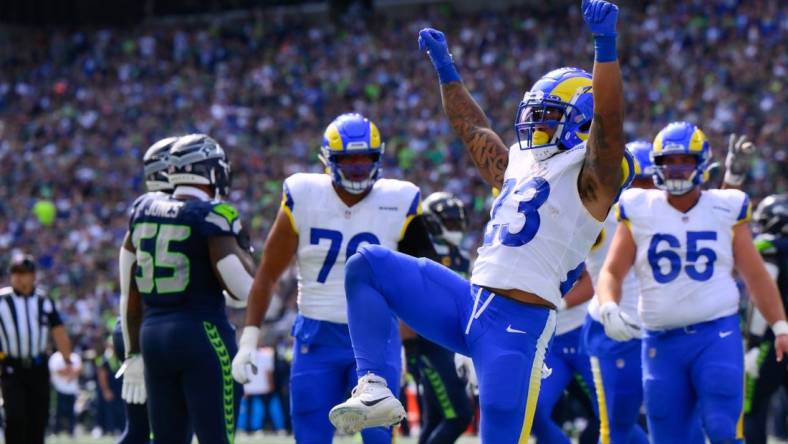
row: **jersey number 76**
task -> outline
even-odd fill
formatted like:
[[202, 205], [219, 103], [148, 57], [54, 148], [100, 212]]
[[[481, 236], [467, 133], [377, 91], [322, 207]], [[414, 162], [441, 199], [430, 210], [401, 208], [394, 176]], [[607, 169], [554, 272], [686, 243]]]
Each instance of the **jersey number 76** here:
[[[342, 232], [334, 230], [317, 228], [310, 229], [310, 245], [318, 245], [324, 239], [329, 240], [329, 249], [323, 264], [319, 272], [317, 281], [321, 283], [325, 283], [330, 272], [338, 257], [343, 237]], [[363, 242], [380, 245], [380, 241], [373, 233], [367, 232], [361, 232], [350, 238], [346, 250], [346, 260], [350, 258], [357, 250]]]

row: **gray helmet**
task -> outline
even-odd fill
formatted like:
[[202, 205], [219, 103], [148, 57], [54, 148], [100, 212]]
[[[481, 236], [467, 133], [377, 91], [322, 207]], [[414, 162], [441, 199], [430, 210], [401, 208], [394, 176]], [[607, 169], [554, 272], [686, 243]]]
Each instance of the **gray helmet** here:
[[143, 159], [145, 184], [148, 191], [171, 191], [174, 187], [169, 181], [167, 175], [167, 171], [169, 167], [169, 152], [171, 148], [177, 141], [179, 137], [168, 137], [158, 141], [149, 147], [145, 153]]
[[173, 186], [182, 185], [209, 185], [214, 187], [218, 197], [225, 197], [229, 195], [231, 183], [231, 170], [229, 161], [224, 151], [217, 141], [204, 134], [192, 134], [180, 137], [170, 150], [168, 177], [170, 182]]

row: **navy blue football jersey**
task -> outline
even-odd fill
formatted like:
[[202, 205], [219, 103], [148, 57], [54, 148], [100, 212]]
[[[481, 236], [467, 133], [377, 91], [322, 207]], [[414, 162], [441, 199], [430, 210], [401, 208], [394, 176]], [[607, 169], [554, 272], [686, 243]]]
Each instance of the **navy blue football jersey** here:
[[233, 236], [237, 239], [242, 229], [238, 212], [233, 206], [225, 202], [200, 200], [196, 199], [181, 201], [164, 194], [148, 193], [136, 201], [133, 207], [129, 227], [132, 243], [136, 250], [136, 266], [135, 281], [145, 304], [146, 316], [168, 314], [224, 315], [223, 287], [214, 273], [209, 254], [208, 238], [215, 236]]
[[458, 247], [441, 239], [433, 238], [433, 246], [437, 256], [437, 258], [441, 264], [451, 269], [464, 277], [468, 277], [470, 270], [470, 260], [466, 254]]
[[766, 263], [771, 265], [777, 274], [776, 281], [783, 300], [783, 304], [788, 304], [788, 238], [769, 234], [761, 234], [755, 238], [755, 245]]

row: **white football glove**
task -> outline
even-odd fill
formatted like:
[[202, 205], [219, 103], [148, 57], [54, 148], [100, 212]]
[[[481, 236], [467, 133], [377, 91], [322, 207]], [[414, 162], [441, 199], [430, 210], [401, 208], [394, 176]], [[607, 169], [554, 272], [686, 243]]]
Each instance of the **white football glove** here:
[[743, 183], [749, 168], [749, 162], [752, 155], [756, 150], [755, 145], [749, 141], [746, 135], [738, 135], [734, 133], [730, 135], [727, 156], [726, 154], [725, 165], [726, 171], [724, 177], [724, 182], [735, 186], [739, 186]]
[[758, 379], [760, 369], [758, 363], [758, 358], [760, 353], [760, 349], [756, 347], [752, 347], [745, 355], [744, 360], [744, 365], [745, 373], [754, 379]]
[[129, 356], [124, 362], [116, 374], [116, 378], [123, 377], [122, 392], [122, 399], [131, 404], [145, 404], [147, 396], [144, 378], [144, 364], [142, 356], [138, 354], [134, 354]]
[[254, 354], [257, 348], [257, 344], [260, 331], [259, 327], [250, 326], [246, 326], [243, 331], [239, 344], [239, 349], [232, 362], [232, 373], [233, 377], [238, 383], [243, 384], [247, 383], [249, 379], [247, 372], [247, 366], [251, 366], [253, 374], [257, 372], [257, 368], [254, 364]]
[[638, 324], [627, 315], [621, 311], [619, 306], [614, 302], [606, 302], [600, 306], [600, 316], [606, 335], [611, 338], [618, 341], [625, 341], [640, 337], [640, 328]]
[[454, 359], [456, 372], [461, 379], [465, 380], [470, 391], [474, 394], [478, 394], [478, 384], [479, 386], [477, 375], [471, 358], [461, 354], [455, 354]]

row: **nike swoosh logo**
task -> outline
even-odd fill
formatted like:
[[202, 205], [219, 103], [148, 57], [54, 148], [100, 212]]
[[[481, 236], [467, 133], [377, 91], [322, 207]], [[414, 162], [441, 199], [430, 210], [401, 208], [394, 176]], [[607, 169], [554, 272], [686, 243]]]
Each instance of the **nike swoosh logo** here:
[[720, 338], [724, 338], [734, 333], [732, 332], [734, 331], [730, 331], [722, 332], [723, 331], [719, 332], [719, 336]]
[[385, 397], [374, 400], [368, 401], [360, 400], [362, 401], [360, 402], [366, 406], [370, 407], [375, 405], [386, 399], [386, 397]]
[[512, 328], [511, 324], [507, 326], [506, 331], [507, 332], [511, 333], [515, 333], [526, 334], [526, 332], [524, 331]]

